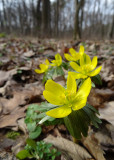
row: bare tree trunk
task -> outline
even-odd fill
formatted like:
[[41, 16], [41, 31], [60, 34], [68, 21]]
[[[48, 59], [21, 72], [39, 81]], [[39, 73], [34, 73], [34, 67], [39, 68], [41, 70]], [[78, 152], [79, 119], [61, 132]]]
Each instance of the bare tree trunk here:
[[[12, 26], [11, 23], [12, 19], [11, 14], [11, 10], [12, 2], [10, 2], [10, 5], [7, 9], [7, 14], [6, 12], [7, 16], [6, 14], [8, 25], [8, 29], [11, 34], [12, 30]], [[6, 2], [8, 5], [8, 0]]]
[[4, 27], [5, 32], [7, 28], [7, 19], [5, 7], [5, 3], [4, 0], [2, 0], [3, 11], [4, 15], [4, 23], [3, 21], [4, 25], [3, 24]]
[[84, 4], [84, 0], [80, 0], [79, 2], [79, 0], [75, 0], [75, 4], [76, 6], [75, 9], [76, 7], [75, 17], [74, 30], [74, 39], [80, 39], [81, 37], [80, 25], [79, 16], [80, 9], [83, 8]]
[[56, 31], [56, 36], [58, 36], [58, 29], [59, 25], [58, 27], [59, 19], [59, 0], [57, 0], [56, 5], [56, 19], [55, 23], [56, 21], [55, 25]]
[[36, 14], [37, 22], [37, 26], [38, 36], [39, 36], [41, 31], [42, 17], [40, 8], [41, 6], [41, 0], [38, 0], [37, 3]]
[[4, 26], [3, 19], [1, 11], [0, 12], [0, 31], [1, 33], [4, 29]]
[[43, 4], [42, 5], [42, 35], [49, 36], [50, 34], [50, 0], [42, 0]]
[[24, 25], [22, 16], [22, 12], [21, 14], [22, 10], [19, 2], [18, 4], [18, 10], [19, 18], [19, 22], [21, 33], [22, 35], [24, 32]]
[[112, 22], [110, 26], [110, 29], [108, 35], [109, 39], [113, 38], [114, 30], [114, 14], [112, 17]]

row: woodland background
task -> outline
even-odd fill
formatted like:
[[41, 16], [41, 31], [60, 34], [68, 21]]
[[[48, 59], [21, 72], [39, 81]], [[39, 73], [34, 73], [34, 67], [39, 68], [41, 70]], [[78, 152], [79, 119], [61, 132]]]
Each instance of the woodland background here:
[[79, 38], [94, 38], [92, 39], [114, 38], [114, 0], [59, 0], [0, 0], [0, 32], [4, 32], [8, 34], [21, 35], [26, 35], [38, 37], [43, 38], [49, 37], [58, 38], [71, 38], [73, 37], [74, 39]]

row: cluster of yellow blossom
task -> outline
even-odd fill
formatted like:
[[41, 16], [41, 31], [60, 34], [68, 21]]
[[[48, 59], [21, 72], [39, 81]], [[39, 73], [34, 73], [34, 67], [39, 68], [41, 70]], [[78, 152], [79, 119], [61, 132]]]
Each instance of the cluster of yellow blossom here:
[[[46, 115], [56, 118], [62, 118], [68, 116], [72, 111], [73, 110], [78, 110], [82, 108], [86, 105], [88, 95], [89, 95], [91, 88], [91, 79], [90, 77], [96, 76], [100, 71], [102, 67], [103, 66], [96, 68], [97, 64], [97, 56], [93, 57], [92, 62], [89, 56], [84, 53], [84, 47], [80, 45], [80, 49], [78, 54], [72, 47], [69, 51], [72, 54], [64, 54], [65, 58], [69, 61], [71, 61], [70, 63], [71, 67], [75, 70], [74, 72], [70, 71], [68, 73], [67, 84], [67, 88], [65, 88], [52, 80], [47, 80], [43, 94], [45, 98], [48, 102], [57, 106], [59, 106], [45, 113], [48, 114]], [[45, 72], [48, 68], [49, 65], [54, 66], [60, 66], [62, 63], [62, 59], [60, 55], [58, 54], [55, 55], [55, 60], [53, 60], [51, 64], [50, 64], [48, 60], [46, 60], [45, 64], [40, 64], [41, 71], [36, 69], [35, 71], [41, 73]], [[76, 79], [85, 79], [82, 85], [81, 86], [77, 91], [77, 88]], [[77, 61], [78, 59], [79, 63], [77, 65]]]
[[48, 70], [49, 66], [60, 66], [62, 63], [62, 58], [60, 54], [58, 52], [55, 56], [55, 60], [50, 61], [53, 63], [50, 63], [48, 59], [45, 60], [45, 64], [40, 64], [39, 67], [41, 69], [35, 69], [35, 72], [39, 74], [42, 73], [46, 72]]

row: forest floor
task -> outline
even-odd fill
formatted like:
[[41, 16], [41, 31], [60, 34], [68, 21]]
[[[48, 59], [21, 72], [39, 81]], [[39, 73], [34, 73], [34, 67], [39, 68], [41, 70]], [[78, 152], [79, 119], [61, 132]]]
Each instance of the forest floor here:
[[[15, 154], [19, 151], [24, 147], [27, 136], [28, 138], [28, 133], [27, 128], [24, 122], [25, 117], [27, 108], [30, 104], [38, 104], [45, 101], [42, 95], [44, 88], [42, 81], [42, 74], [38, 74], [34, 71], [40, 63], [44, 62], [47, 57], [49, 61], [53, 60], [56, 53], [60, 53], [65, 61], [64, 54], [68, 52], [69, 48], [74, 47], [78, 52], [80, 43], [85, 46], [85, 52], [92, 57], [94, 56], [98, 56], [98, 65], [102, 65], [102, 69], [100, 74], [102, 81], [102, 86], [98, 85], [92, 89], [91, 93], [87, 101], [99, 111], [102, 123], [98, 130], [91, 126], [87, 137], [80, 140], [76, 147], [78, 146], [80, 150], [77, 150], [75, 154], [70, 151], [74, 149], [72, 139], [67, 130], [63, 124], [59, 125], [45, 126], [41, 126], [43, 127], [40, 139], [48, 138], [47, 139], [48, 142], [52, 142], [60, 151], [62, 144], [63, 148], [65, 154], [63, 154], [58, 158], [62, 160], [68, 159], [66, 152], [71, 158], [72, 153], [73, 154], [75, 158], [72, 159], [81, 160], [88, 159], [85, 154], [82, 158], [80, 155], [86, 151], [90, 156], [92, 160], [114, 160], [114, 41], [104, 40], [106, 41], [91, 41], [87, 40], [83, 42], [66, 41], [64, 40], [57, 41], [53, 39], [38, 40], [32, 41], [24, 39], [18, 38], [1, 38], [0, 41], [0, 160], [16, 160]], [[20, 134], [15, 138], [17, 139], [13, 139], [7, 134], [12, 132], [10, 131], [14, 131]], [[55, 81], [63, 83], [61, 77]], [[67, 143], [69, 147], [65, 147], [63, 143]], [[79, 156], [78, 159], [75, 156]], [[71, 147], [71, 150], [68, 149]]]

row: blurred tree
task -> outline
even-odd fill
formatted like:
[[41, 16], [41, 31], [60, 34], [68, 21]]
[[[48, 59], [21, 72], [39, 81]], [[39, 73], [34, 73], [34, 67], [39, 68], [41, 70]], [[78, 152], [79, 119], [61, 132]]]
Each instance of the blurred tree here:
[[[74, 39], [82, 38], [81, 35], [83, 35], [83, 38], [93, 38], [95, 39], [114, 38], [114, 0], [108, 1], [110, 0], [91, 0], [55, 0], [53, 1], [49, 0], [0, 0], [0, 32], [5, 32], [8, 34], [27, 35], [31, 35], [39, 37], [39, 36], [44, 37], [48, 36], [57, 37], [69, 37], [70, 39], [73, 34]], [[76, 5], [73, 5], [75, 1]]]
[[[34, 1], [32, 0], [31, 4], [30, 4], [32, 7], [32, 11], [34, 22], [35, 31], [39, 31], [41, 30], [41, 23], [42, 19], [41, 12], [41, 4], [42, 0], [37, 0], [37, 4], [38, 5], [34, 6]], [[39, 33], [40, 32], [38, 32], [38, 33]]]
[[50, 0], [42, 0], [42, 35], [45, 36], [49, 36], [50, 34], [50, 28], [51, 30], [50, 26], [50, 22], [51, 18], [50, 13]]
[[112, 17], [112, 24], [111, 22], [110, 27], [108, 35], [109, 39], [113, 38], [114, 28], [114, 14]]
[[5, 4], [4, 0], [2, 0], [3, 13], [3, 19], [4, 17], [3, 24], [4, 30], [7, 30], [7, 22], [6, 24], [7, 20], [7, 16], [6, 13]]
[[[80, 39], [81, 37], [81, 31], [80, 26], [82, 25], [79, 25], [83, 23], [81, 22], [79, 21], [79, 14], [80, 10], [82, 10], [83, 9], [85, 0], [75, 0], [75, 10], [76, 8], [75, 14], [74, 27], [74, 36], [73, 34], [75, 40], [76, 39]], [[81, 16], [81, 21], [83, 20], [83, 10]]]
[[56, 15], [55, 22], [56, 32], [56, 36], [58, 36], [58, 32], [59, 28], [58, 29], [59, 25], [58, 27], [59, 21], [59, 9], [60, 5], [58, 4], [60, 4], [60, 0], [57, 0], [56, 5]]

